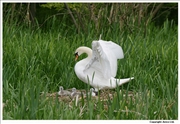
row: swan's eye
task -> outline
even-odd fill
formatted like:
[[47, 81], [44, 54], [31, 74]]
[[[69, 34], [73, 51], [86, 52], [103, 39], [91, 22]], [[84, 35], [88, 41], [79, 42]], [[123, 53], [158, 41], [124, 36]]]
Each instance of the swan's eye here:
[[77, 51], [74, 55], [77, 56], [79, 56]]

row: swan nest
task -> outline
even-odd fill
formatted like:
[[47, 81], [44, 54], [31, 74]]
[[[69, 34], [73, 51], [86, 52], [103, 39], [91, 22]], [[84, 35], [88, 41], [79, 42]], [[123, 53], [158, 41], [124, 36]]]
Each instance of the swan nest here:
[[[126, 102], [133, 100], [135, 103], [135, 97], [141, 98], [138, 96], [141, 96], [141, 93], [139, 93], [131, 91], [123, 90], [119, 90], [119, 92], [117, 92], [117, 89], [115, 90], [108, 89], [99, 91], [98, 95], [96, 95], [90, 94], [90, 91], [87, 92], [87, 91], [83, 89], [79, 90], [76, 89], [76, 93], [75, 95], [71, 95], [73, 94], [73, 90], [75, 88], [70, 89], [65, 89], [67, 90], [62, 89], [68, 94], [60, 94], [60, 91], [52, 93], [42, 93], [41, 95], [42, 97], [45, 96], [46, 100], [50, 100], [52, 102], [57, 102], [57, 99], [60, 102], [62, 102], [70, 105], [71, 107], [75, 101], [75, 106], [77, 106], [82, 103], [82, 100], [86, 102], [88, 99], [97, 102], [100, 100], [100, 101], [104, 102], [104, 105], [107, 106], [107, 102], [105, 101], [111, 100], [118, 95], [120, 95], [123, 100], [123, 98], [128, 101]], [[61, 88], [60, 86], [60, 90], [62, 90]], [[120, 94], [117, 94], [118, 93]]]

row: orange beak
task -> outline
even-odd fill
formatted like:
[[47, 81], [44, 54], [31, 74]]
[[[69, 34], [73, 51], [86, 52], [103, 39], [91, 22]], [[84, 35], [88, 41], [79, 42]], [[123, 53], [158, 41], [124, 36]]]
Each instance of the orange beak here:
[[76, 62], [79, 56], [77, 54], [75, 57], [75, 60]]
[[75, 55], [75, 60], [76, 62], [79, 56], [78, 53], [73, 54]]

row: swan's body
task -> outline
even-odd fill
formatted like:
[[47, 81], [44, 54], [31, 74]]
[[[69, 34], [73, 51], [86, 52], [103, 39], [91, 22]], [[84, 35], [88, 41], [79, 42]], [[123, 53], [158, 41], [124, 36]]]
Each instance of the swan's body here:
[[76, 57], [76, 60], [81, 54], [85, 53], [89, 56], [88, 57], [82, 60], [77, 63], [76, 64], [74, 69], [76, 74], [79, 79], [95, 88], [95, 92], [96, 91], [103, 89], [111, 89], [116, 88], [117, 85], [120, 85], [119, 86], [125, 83], [130, 81], [134, 77], [130, 78], [123, 79], [119, 79], [113, 78], [116, 76], [117, 70], [117, 59], [121, 59], [125, 57], [124, 56], [122, 48], [118, 45], [110, 41], [109, 42], [101, 40], [97, 41], [93, 41], [92, 44], [92, 51], [90, 48], [86, 47], [81, 47], [77, 48], [75, 53]]

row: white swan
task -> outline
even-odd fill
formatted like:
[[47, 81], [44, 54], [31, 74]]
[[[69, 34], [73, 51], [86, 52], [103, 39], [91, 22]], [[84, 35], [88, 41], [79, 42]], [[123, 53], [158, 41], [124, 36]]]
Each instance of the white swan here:
[[120, 79], [113, 78], [116, 76], [117, 70], [117, 59], [121, 59], [125, 57], [124, 56], [122, 48], [118, 45], [110, 41], [106, 41], [101, 40], [97, 41], [93, 41], [92, 44], [92, 51], [90, 48], [83, 46], [80, 47], [76, 49], [75, 54], [75, 60], [77, 60], [80, 55], [84, 53], [88, 54], [87, 58], [84, 59], [76, 63], [75, 68], [74, 66], [75, 72], [76, 74], [79, 79], [95, 88], [95, 92], [96, 91], [103, 89], [111, 89], [116, 88], [117, 84], [119, 86], [125, 83], [130, 81], [130, 80], [134, 79], [134, 77], [130, 78]]

